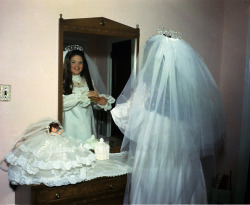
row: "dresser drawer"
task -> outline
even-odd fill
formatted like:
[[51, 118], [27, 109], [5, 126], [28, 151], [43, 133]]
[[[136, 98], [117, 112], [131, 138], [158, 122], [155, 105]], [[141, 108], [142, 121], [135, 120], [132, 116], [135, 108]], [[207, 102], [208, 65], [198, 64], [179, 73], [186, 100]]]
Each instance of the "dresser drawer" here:
[[103, 177], [94, 179], [89, 181], [85, 181], [74, 185], [68, 185], [56, 187], [48, 187], [44, 185], [37, 185], [29, 186], [31, 195], [31, 200], [32, 204], [63, 204], [61, 203], [68, 204], [98, 204], [102, 203], [115, 204], [122, 204], [124, 194], [126, 185], [126, 174], [121, 176], [111, 177]]

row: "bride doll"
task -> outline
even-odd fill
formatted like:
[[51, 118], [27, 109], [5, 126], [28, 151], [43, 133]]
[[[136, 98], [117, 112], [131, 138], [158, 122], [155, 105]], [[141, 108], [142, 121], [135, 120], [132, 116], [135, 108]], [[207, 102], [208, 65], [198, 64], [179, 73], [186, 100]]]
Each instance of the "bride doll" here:
[[63, 134], [63, 130], [59, 122], [49, 119], [45, 119], [33, 124], [29, 126], [21, 137], [8, 154], [5, 155], [5, 160], [8, 165], [8, 177], [10, 182], [15, 185], [20, 184], [44, 184], [48, 186], [58, 186], [70, 184], [74, 184], [86, 180], [86, 172], [95, 165], [95, 155], [87, 149], [83, 147], [82, 143], [72, 138], [66, 138]]

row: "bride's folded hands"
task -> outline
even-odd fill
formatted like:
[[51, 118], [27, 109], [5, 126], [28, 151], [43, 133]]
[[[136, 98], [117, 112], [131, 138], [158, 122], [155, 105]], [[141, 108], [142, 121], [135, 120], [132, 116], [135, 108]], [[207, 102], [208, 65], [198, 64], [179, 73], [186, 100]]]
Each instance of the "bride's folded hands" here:
[[94, 103], [97, 103], [100, 99], [100, 98], [97, 92], [95, 91], [89, 91], [89, 94], [87, 95], [90, 100]]
[[87, 96], [90, 98], [94, 97], [95, 98], [99, 98], [99, 96], [97, 92], [95, 91], [89, 91], [89, 94]]
[[106, 105], [107, 101], [108, 100], [104, 97], [99, 97], [99, 100], [96, 102], [100, 105]]

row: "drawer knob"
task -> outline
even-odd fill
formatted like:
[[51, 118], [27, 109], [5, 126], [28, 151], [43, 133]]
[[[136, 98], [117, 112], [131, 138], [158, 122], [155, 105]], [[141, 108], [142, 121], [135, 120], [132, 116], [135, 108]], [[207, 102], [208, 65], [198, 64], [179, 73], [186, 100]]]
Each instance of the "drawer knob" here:
[[59, 199], [60, 198], [60, 194], [56, 193], [55, 196], [56, 199]]
[[110, 185], [110, 190], [113, 190], [114, 188], [114, 187], [111, 183]]

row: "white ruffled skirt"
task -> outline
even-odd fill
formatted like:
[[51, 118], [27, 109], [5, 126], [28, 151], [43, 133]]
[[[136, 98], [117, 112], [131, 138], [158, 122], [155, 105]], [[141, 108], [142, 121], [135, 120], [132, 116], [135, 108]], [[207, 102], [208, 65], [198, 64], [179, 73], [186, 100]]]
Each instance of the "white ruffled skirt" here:
[[25, 141], [19, 146], [10, 152], [5, 157], [6, 161], [9, 163], [8, 174], [9, 181], [13, 184], [44, 184], [48, 186], [58, 186], [77, 183], [86, 180], [86, 172], [95, 165], [95, 155], [90, 151], [83, 147], [81, 143], [72, 139], [68, 139], [62, 136], [57, 134], [53, 136], [47, 133], [44, 133], [30, 138]]

